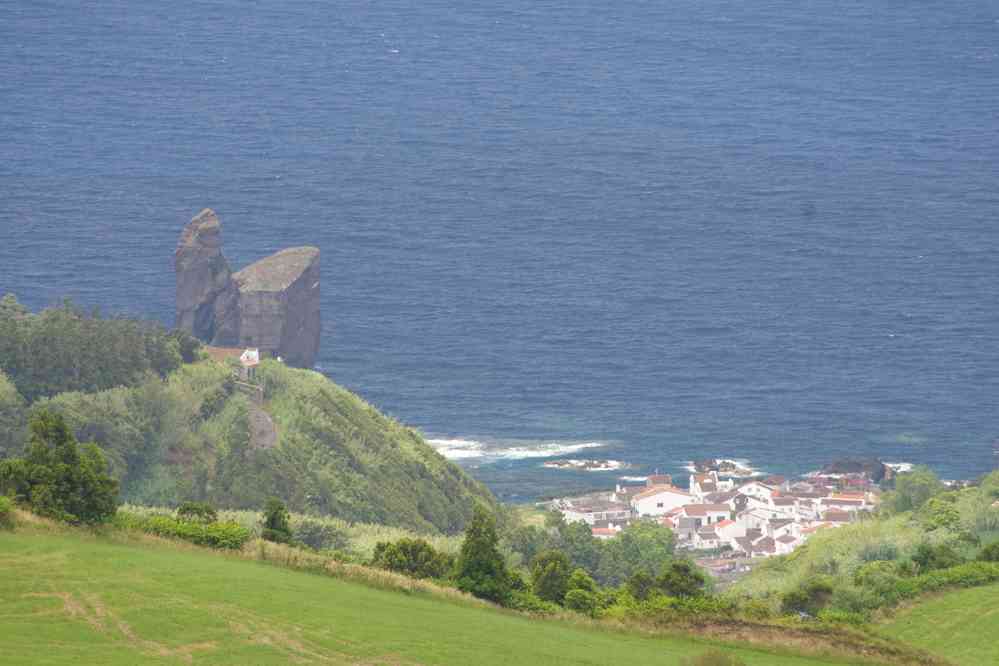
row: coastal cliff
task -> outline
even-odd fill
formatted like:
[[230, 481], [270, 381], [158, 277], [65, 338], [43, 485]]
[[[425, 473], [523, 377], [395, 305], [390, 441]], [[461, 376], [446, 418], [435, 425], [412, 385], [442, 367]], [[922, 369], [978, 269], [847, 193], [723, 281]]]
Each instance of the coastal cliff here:
[[299, 367], [311, 367], [316, 359], [321, 331], [320, 287], [320, 251], [314, 247], [299, 247], [282, 250], [233, 274], [222, 252], [221, 223], [213, 210], [205, 209], [192, 219], [182, 232], [175, 254], [177, 327], [212, 345], [258, 347], [264, 354], [282, 358], [287, 364]]

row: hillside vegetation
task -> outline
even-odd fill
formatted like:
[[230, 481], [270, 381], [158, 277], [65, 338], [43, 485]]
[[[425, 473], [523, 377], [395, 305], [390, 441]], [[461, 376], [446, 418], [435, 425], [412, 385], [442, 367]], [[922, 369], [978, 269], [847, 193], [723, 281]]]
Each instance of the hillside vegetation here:
[[[407, 594], [243, 559], [247, 554], [221, 555], [152, 538], [138, 539], [115, 533], [103, 537], [64, 528], [22, 522], [17, 531], [0, 537], [0, 559], [5, 575], [0, 578], [0, 662], [24, 664], [139, 663], [283, 664], [287, 663], [493, 665], [516, 663], [538, 665], [634, 663], [673, 665], [713, 648], [712, 643], [680, 637], [650, 637], [555, 621], [541, 621], [491, 608], [475, 600], [418, 591]], [[818, 666], [859, 662], [784, 654], [749, 648], [721, 648], [750, 666]]]
[[925, 594], [952, 587], [974, 587], [999, 580], [999, 476], [999, 471], [984, 476], [976, 486], [949, 490], [926, 468], [899, 476], [895, 491], [886, 494], [880, 514], [840, 528], [820, 531], [790, 555], [768, 558], [726, 592], [729, 599], [761, 604], [772, 611], [822, 613], [857, 622], [866, 621], [876, 611]]
[[[263, 388], [264, 404], [258, 405], [235, 383], [231, 366], [213, 361], [183, 362], [201, 358], [195, 341], [152, 324], [85, 314], [69, 305], [30, 315], [10, 297], [0, 302], [0, 459], [23, 453], [29, 416], [47, 408], [64, 416], [80, 443], [95, 442], [110, 462], [113, 475], [121, 484], [121, 500], [141, 504], [175, 506], [186, 500], [206, 501], [227, 509], [259, 509], [271, 495], [280, 497], [292, 510], [355, 522], [376, 523], [427, 533], [462, 531], [477, 501], [496, 506], [490, 491], [434, 451], [419, 433], [396, 422], [317, 372], [289, 368], [276, 361], [264, 361], [256, 379]], [[260, 420], [273, 422], [276, 438], [258, 436]]]
[[885, 634], [951, 659], [955, 663], [971, 666], [999, 663], [999, 602], [999, 584], [985, 587], [955, 591], [925, 600], [921, 603], [905, 609], [885, 622], [882, 627]]

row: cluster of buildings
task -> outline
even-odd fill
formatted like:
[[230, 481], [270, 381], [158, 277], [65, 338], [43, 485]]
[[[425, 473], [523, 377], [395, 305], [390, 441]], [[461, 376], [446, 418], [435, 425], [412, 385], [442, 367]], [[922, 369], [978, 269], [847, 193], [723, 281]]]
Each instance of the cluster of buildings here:
[[595, 538], [611, 538], [634, 520], [651, 519], [671, 528], [677, 536], [679, 547], [695, 550], [724, 550], [741, 557], [756, 558], [789, 553], [818, 530], [838, 527], [857, 519], [859, 514], [872, 510], [878, 502], [879, 490], [876, 484], [864, 475], [830, 474], [815, 473], [802, 479], [792, 481], [780, 476], [748, 479], [720, 478], [716, 471], [691, 474], [687, 490], [674, 486], [670, 475], [651, 475], [643, 485], [617, 485], [615, 490], [556, 500], [552, 506], [568, 520], [589, 523]]

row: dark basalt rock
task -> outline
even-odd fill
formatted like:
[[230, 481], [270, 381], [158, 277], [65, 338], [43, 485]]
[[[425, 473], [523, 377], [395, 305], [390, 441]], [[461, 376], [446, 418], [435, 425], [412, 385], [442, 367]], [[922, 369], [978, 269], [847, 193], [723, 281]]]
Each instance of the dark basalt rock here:
[[318, 352], [321, 329], [320, 293], [320, 251], [313, 247], [298, 247], [280, 251], [233, 274], [221, 250], [221, 225], [213, 210], [205, 209], [188, 224], [182, 233], [175, 255], [175, 267], [177, 279], [177, 326], [211, 345], [222, 346], [257, 347], [266, 355], [281, 357], [289, 366], [312, 367]]

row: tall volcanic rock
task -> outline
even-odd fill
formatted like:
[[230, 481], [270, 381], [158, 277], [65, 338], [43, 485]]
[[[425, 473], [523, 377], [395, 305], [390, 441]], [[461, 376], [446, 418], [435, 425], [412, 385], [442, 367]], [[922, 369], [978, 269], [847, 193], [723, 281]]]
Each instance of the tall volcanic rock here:
[[205, 209], [192, 219], [182, 232], [175, 255], [175, 267], [177, 279], [177, 327], [187, 331], [202, 340], [225, 346], [238, 344], [238, 289], [233, 281], [229, 265], [221, 251], [221, 225], [215, 213], [210, 209]]
[[320, 295], [320, 251], [313, 247], [301, 247], [282, 250], [233, 274], [221, 251], [221, 224], [213, 211], [205, 209], [187, 225], [181, 235], [175, 255], [177, 282], [177, 326], [212, 345], [256, 347], [266, 354], [280, 357], [291, 366], [309, 367], [313, 366], [318, 351], [321, 328]]

